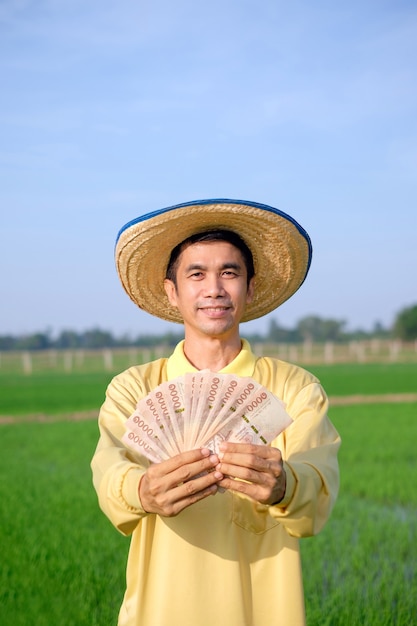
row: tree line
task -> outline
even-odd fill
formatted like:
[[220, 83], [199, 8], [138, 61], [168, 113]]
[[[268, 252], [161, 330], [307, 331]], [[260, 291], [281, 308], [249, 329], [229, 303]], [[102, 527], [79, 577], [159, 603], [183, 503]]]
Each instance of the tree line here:
[[[346, 331], [346, 320], [326, 319], [313, 315], [307, 316], [299, 320], [293, 329], [283, 327], [274, 318], [270, 321], [269, 326], [265, 333], [245, 334], [249, 341], [259, 343], [302, 343], [308, 341], [316, 343], [329, 341], [334, 342], [345, 342], [356, 340], [396, 338], [405, 341], [412, 341], [417, 339], [417, 304], [399, 311], [391, 328], [384, 328], [380, 323], [376, 322], [373, 329], [369, 331], [358, 330], [354, 331]], [[106, 348], [173, 346], [184, 337], [182, 332], [150, 335], [149, 333], [139, 335], [133, 338], [127, 335], [115, 336], [112, 332], [96, 328], [80, 332], [69, 330], [63, 330], [55, 338], [49, 330], [20, 336], [6, 335], [0, 335], [0, 351], [68, 349], [85, 349], [90, 350]]]

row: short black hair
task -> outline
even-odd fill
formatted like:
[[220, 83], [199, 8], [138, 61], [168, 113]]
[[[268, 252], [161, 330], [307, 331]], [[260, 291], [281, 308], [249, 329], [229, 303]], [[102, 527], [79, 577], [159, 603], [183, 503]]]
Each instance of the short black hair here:
[[171, 280], [176, 287], [176, 275], [178, 267], [180, 255], [187, 247], [196, 243], [204, 242], [221, 241], [229, 243], [235, 247], [241, 252], [247, 271], [247, 284], [248, 286], [255, 273], [252, 252], [243, 239], [238, 234], [233, 231], [222, 229], [214, 229], [194, 234], [190, 236], [181, 242], [172, 250], [166, 272], [166, 279]]

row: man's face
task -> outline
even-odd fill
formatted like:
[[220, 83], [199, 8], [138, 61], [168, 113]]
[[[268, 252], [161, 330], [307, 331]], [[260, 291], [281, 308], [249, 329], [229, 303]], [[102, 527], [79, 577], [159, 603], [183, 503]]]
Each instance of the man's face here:
[[207, 336], [226, 337], [238, 332], [238, 327], [246, 306], [253, 299], [254, 280], [247, 286], [247, 273], [245, 264], [240, 250], [228, 242], [218, 241], [194, 243], [183, 250], [179, 258], [176, 277], [176, 287], [171, 280], [165, 279], [165, 289], [170, 303], [179, 310], [183, 318], [186, 331]]

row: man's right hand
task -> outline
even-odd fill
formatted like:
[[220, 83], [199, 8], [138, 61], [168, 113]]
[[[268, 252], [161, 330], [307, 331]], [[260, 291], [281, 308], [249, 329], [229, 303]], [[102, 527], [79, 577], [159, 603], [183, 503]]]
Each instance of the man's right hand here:
[[163, 462], [151, 465], [141, 479], [139, 487], [139, 496], [144, 510], [149, 513], [154, 513], [164, 516], [171, 517], [176, 515], [182, 510], [198, 501], [216, 493], [218, 489], [217, 483], [224, 478], [223, 474], [213, 468], [220, 462], [218, 456], [211, 453], [208, 449], [203, 448], [182, 453]]

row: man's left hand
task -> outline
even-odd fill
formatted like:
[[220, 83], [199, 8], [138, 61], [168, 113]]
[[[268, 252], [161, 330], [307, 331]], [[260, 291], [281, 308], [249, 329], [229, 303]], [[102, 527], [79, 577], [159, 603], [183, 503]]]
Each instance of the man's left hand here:
[[226, 477], [217, 484], [221, 487], [242, 493], [263, 504], [270, 505], [278, 503], [285, 496], [286, 482], [286, 476], [280, 450], [269, 446], [235, 443], [221, 443], [219, 456], [221, 460], [216, 469]]

